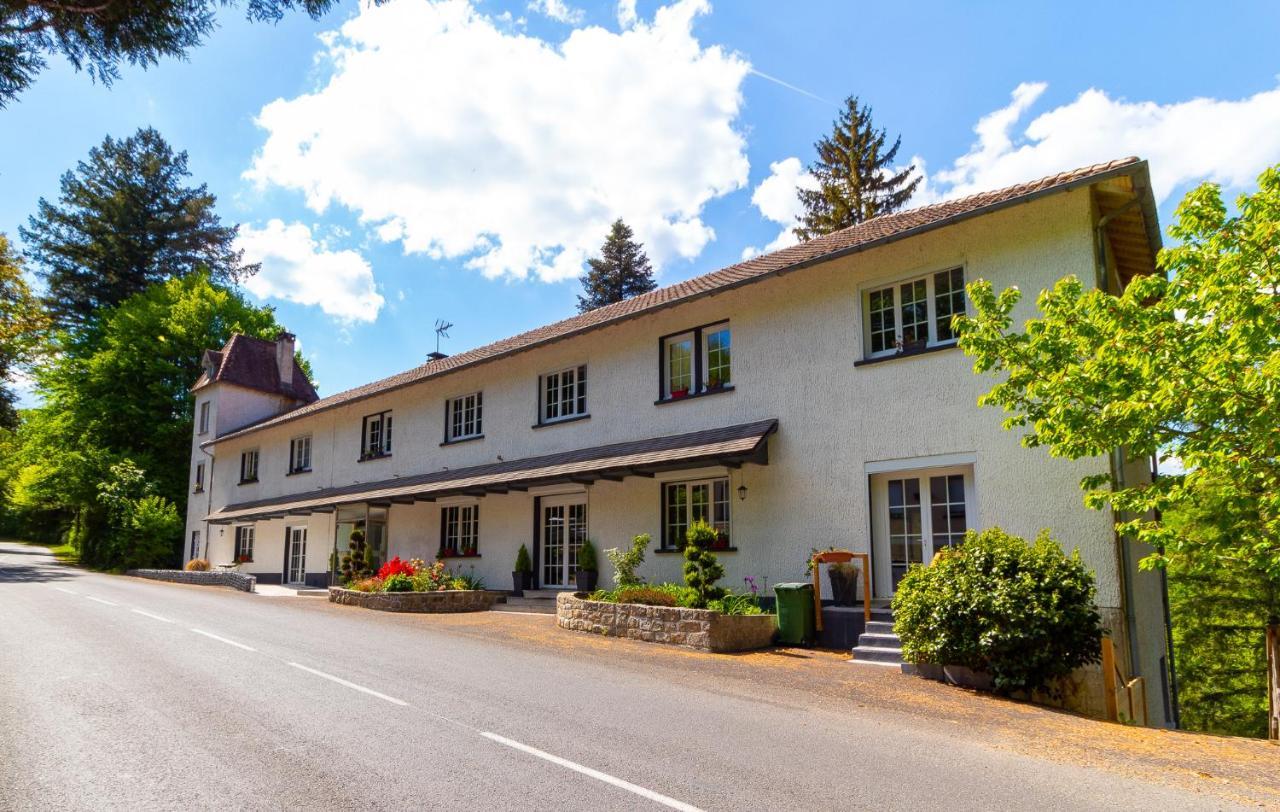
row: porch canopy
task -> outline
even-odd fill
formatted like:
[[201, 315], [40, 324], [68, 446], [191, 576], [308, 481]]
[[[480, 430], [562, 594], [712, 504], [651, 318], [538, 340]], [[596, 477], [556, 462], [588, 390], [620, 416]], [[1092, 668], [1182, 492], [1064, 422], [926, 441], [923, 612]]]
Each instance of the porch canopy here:
[[774, 419], [677, 435], [626, 442], [523, 459], [391, 479], [227, 505], [205, 517], [210, 524], [223, 524], [335, 511], [338, 506], [356, 503], [408, 504], [455, 496], [478, 496], [526, 491], [532, 487], [569, 483], [588, 484], [600, 480], [619, 481], [629, 476], [652, 477], [658, 472], [721, 465], [737, 468], [744, 463], [767, 464], [767, 439], [777, 428], [778, 420]]

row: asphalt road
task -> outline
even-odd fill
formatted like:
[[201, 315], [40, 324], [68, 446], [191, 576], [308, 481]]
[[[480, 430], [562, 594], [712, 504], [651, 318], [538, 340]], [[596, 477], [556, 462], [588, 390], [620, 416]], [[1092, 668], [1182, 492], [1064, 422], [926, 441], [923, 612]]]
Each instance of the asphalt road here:
[[[664, 673], [555, 651], [520, 650], [363, 610], [325, 611], [310, 599], [281, 599], [93, 574], [58, 566], [38, 549], [0, 542], [0, 809], [437, 809], [1117, 809], [1225, 808], [1221, 801], [1113, 774], [989, 748], [967, 736], [871, 708], [836, 710], [798, 696], [775, 697], [662, 678]], [[511, 615], [511, 622], [547, 623], [546, 617]]]

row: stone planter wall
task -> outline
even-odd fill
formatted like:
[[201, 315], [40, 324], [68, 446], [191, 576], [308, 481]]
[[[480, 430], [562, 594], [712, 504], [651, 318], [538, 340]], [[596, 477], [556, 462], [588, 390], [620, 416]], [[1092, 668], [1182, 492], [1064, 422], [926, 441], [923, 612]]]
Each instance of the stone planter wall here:
[[561, 593], [557, 598], [557, 624], [562, 628], [624, 638], [691, 647], [716, 652], [733, 652], [764, 648], [772, 645], [776, 632], [776, 615], [726, 615], [706, 610], [623, 604], [587, 600], [570, 593]]
[[240, 591], [255, 592], [256, 579], [254, 576], [234, 571], [197, 571], [140, 569], [126, 571], [126, 575], [156, 580], [201, 585], [226, 586]]
[[486, 611], [505, 593], [489, 590], [452, 590], [433, 592], [415, 592], [367, 593], [336, 587], [329, 587], [329, 602], [391, 612], [436, 613], [452, 613]]

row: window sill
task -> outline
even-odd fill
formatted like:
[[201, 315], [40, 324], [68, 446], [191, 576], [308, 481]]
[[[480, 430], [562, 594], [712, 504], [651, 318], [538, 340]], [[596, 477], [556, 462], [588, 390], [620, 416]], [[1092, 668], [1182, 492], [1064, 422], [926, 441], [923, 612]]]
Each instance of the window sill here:
[[389, 451], [388, 453], [369, 455], [363, 455], [358, 458], [357, 462], [362, 463], [368, 461], [379, 460], [389, 458], [393, 455]]
[[582, 414], [569, 417], [545, 421], [537, 423], [531, 426], [532, 429], [539, 429], [588, 419], [592, 416], [589, 414]]
[[455, 553], [438, 552], [436, 556], [437, 560], [477, 559], [482, 558], [482, 554], [477, 553], [470, 555]]
[[[684, 547], [679, 548], [660, 548], [653, 551], [655, 554], [664, 555], [664, 554], [681, 555], [684, 553]], [[716, 554], [728, 552], [737, 552], [739, 548], [732, 546], [728, 547], [716, 548], [708, 548], [708, 551]]]
[[292, 476], [311, 473], [313, 469], [309, 468], [299, 469], [288, 471], [285, 476]]
[[479, 435], [475, 435], [446, 440], [440, 443], [440, 447], [461, 444], [474, 441], [483, 440], [485, 435], [480, 434]]
[[693, 393], [688, 394], [682, 397], [668, 397], [654, 401], [654, 405], [664, 405], [686, 401], [735, 391], [734, 385], [726, 385], [715, 389], [707, 389]]
[[944, 351], [958, 349], [958, 344], [950, 343], [926, 347], [921, 349], [876, 357], [866, 358], [854, 362], [854, 366], [857, 367], [885, 362], [917, 357]]
[[249, 479], [243, 479], [238, 482], [237, 485], [240, 486], [251, 484], [256, 484], [260, 481], [257, 477]]

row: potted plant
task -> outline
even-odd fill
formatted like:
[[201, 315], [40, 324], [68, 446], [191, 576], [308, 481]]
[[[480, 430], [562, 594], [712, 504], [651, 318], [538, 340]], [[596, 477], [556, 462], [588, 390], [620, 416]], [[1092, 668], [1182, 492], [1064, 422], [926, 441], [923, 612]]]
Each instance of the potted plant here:
[[598, 581], [598, 567], [595, 548], [590, 540], [585, 540], [577, 552], [577, 564], [576, 583], [579, 592], [589, 593], [595, 591]]
[[857, 587], [860, 569], [855, 563], [833, 563], [828, 566], [828, 574], [831, 585], [833, 604], [837, 606], [855, 606], [857, 599]]
[[719, 550], [728, 550], [730, 547], [730, 542], [728, 533], [723, 531], [719, 531], [711, 547], [712, 549]]
[[689, 387], [683, 387], [676, 389], [672, 389], [671, 394], [671, 399], [681, 399], [686, 397], [689, 393]]
[[707, 386], [709, 390], [716, 390], [721, 388], [724, 386], [724, 382], [718, 377], [714, 376], [709, 378]]
[[522, 544], [518, 550], [513, 571], [513, 595], [521, 598], [524, 590], [532, 588], [532, 564], [526, 545]]

